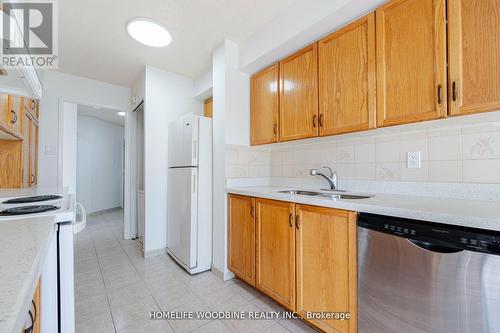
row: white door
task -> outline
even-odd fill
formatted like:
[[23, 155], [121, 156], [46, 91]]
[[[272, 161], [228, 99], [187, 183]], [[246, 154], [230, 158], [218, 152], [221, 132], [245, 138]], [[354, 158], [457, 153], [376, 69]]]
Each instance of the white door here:
[[169, 167], [175, 167], [198, 166], [198, 137], [199, 117], [192, 115], [187, 115], [171, 124], [169, 128]]
[[167, 246], [171, 254], [173, 255], [187, 267], [192, 268], [196, 267], [197, 263], [197, 234], [198, 228], [197, 224], [198, 218], [198, 172], [197, 168], [168, 168], [168, 211], [167, 234]]

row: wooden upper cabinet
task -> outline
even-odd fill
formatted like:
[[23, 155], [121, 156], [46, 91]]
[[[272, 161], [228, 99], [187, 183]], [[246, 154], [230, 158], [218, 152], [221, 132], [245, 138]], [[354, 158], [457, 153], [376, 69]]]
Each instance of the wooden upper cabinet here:
[[254, 145], [278, 142], [278, 126], [279, 97], [278, 93], [279, 71], [278, 63], [274, 65], [260, 72], [253, 75], [251, 79], [251, 144]]
[[213, 118], [213, 98], [211, 97], [204, 101], [204, 116], [209, 118]]
[[280, 98], [279, 113], [280, 124], [279, 129], [280, 141], [286, 141], [313, 137], [318, 136], [318, 79], [317, 56], [317, 42], [279, 62], [280, 64]]
[[319, 132], [321, 136], [363, 130], [375, 127], [375, 98], [376, 91], [375, 70], [375, 14], [372, 13], [335, 32], [319, 41], [318, 45], [319, 63]]
[[255, 199], [250, 197], [230, 194], [228, 198], [229, 242], [228, 267], [238, 277], [255, 287]]
[[11, 115], [9, 107], [9, 95], [0, 93], [0, 131], [1, 129], [6, 130], [8, 130], [10, 126]]
[[306, 205], [296, 205], [297, 223], [296, 248], [297, 306], [297, 312], [304, 317], [307, 311], [318, 312], [348, 312], [352, 315], [350, 320], [311, 320], [312, 323], [326, 332], [357, 332], [357, 294], [356, 213], [347, 211]]
[[256, 287], [290, 310], [295, 310], [295, 239], [294, 216], [294, 203], [278, 201], [256, 198], [256, 220], [257, 224], [256, 241]]
[[450, 115], [456, 115], [495, 110], [500, 109], [500, 0], [454, 0], [448, 2], [449, 79], [449, 85]]
[[23, 132], [22, 151], [23, 159], [22, 157], [23, 162], [22, 169], [22, 181], [23, 187], [29, 187], [31, 182], [30, 169], [30, 155], [31, 151], [30, 146], [31, 142], [30, 137], [31, 125], [32, 119], [28, 112], [23, 112]]
[[447, 108], [446, 69], [446, 31], [445, 0], [394, 0], [376, 9], [377, 73], [377, 126], [386, 126], [427, 120], [445, 117]]
[[30, 185], [33, 186], [38, 183], [38, 154], [38, 124], [33, 121], [31, 122], [30, 137]]
[[22, 127], [23, 115], [25, 111], [24, 108], [24, 97], [9, 95], [9, 108], [10, 118], [10, 129], [11, 133], [19, 138], [22, 138]]

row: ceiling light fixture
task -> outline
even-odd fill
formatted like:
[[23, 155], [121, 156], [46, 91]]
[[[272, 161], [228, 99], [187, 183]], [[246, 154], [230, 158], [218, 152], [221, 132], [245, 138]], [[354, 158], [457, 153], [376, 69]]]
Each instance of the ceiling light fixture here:
[[172, 38], [165, 26], [151, 19], [150, 18], [139, 18], [134, 18], [130, 20], [127, 24], [127, 31], [130, 36], [137, 41], [145, 45], [152, 47], [165, 47], [171, 43]]
[[126, 114], [124, 111], [121, 111], [116, 113], [118, 114], [116, 115], [124, 117]]

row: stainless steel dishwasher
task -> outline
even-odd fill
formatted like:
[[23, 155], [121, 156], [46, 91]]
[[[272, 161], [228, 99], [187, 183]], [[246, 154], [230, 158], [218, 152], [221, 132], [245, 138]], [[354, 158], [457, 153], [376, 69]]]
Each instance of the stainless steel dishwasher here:
[[500, 332], [500, 232], [454, 226], [369, 214], [360, 214], [358, 220], [358, 333], [431, 333]]

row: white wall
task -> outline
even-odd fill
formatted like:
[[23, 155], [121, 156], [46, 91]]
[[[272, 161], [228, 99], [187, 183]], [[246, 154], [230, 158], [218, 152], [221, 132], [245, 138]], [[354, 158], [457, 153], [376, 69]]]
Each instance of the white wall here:
[[206, 72], [194, 81], [194, 89], [193, 96], [197, 99], [201, 101], [205, 100], [213, 95], [213, 72], [211, 67]]
[[275, 18], [240, 44], [240, 66], [243, 71], [251, 74], [296, 51], [353, 20], [371, 11], [386, 0], [316, 0], [312, 2], [306, 1], [297, 1]]
[[213, 171], [213, 267], [223, 274], [225, 279], [232, 276], [227, 267], [227, 198], [225, 190], [226, 186], [225, 153], [226, 144], [249, 145], [249, 76], [238, 71], [238, 46], [230, 40], [226, 40], [223, 44], [216, 49], [213, 54], [213, 89], [214, 107], [213, 122]]
[[77, 158], [76, 177], [77, 181], [76, 192], [76, 197], [77, 201], [83, 204], [88, 213], [95, 212], [122, 206], [123, 190], [123, 154], [124, 128], [120, 126], [92, 117], [84, 116], [79, 115], [77, 121]]
[[[44, 92], [40, 104], [39, 151], [39, 182], [40, 186], [62, 186], [62, 161], [63, 157], [62, 148], [63, 136], [59, 129], [63, 127], [63, 121], [64, 112], [59, 107], [65, 102], [72, 102], [78, 104], [103, 107], [113, 109], [127, 111], [129, 108], [129, 101], [130, 89], [128, 88], [53, 71], [45, 71], [43, 77]], [[48, 148], [52, 152], [46, 152]]]
[[62, 171], [62, 182], [63, 186], [68, 188], [68, 193], [75, 194], [76, 192], [76, 172], [77, 156], [76, 152], [77, 142], [77, 104], [62, 102], [62, 107], [64, 111], [63, 126], [63, 133], [62, 135], [65, 139], [61, 146], [62, 146], [63, 165], [66, 167]]
[[168, 127], [169, 123], [187, 113], [203, 114], [203, 103], [193, 98], [193, 91], [194, 83], [192, 79], [148, 66], [147, 65], [145, 77], [145, 100], [144, 121], [145, 143], [145, 225], [144, 250], [146, 256], [153, 255], [166, 250], [167, 192], [168, 140]]

